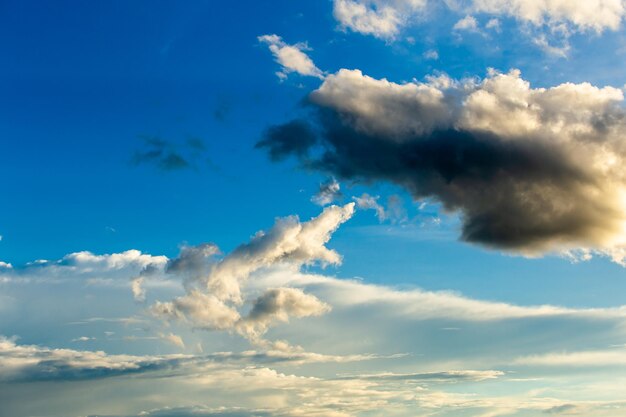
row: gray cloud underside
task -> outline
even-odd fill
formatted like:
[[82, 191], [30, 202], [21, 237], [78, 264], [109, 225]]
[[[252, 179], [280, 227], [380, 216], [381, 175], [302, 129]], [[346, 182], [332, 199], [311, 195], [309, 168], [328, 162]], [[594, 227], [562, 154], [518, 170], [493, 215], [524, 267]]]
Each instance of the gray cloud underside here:
[[341, 363], [367, 361], [386, 358], [378, 355], [329, 355], [300, 351], [278, 351], [274, 350], [264, 351], [220, 352], [198, 356], [186, 355], [146, 356], [122, 355], [109, 355], [101, 351], [88, 351], [68, 349], [55, 349], [32, 345], [19, 345], [14, 340], [0, 336], [0, 382], [72, 381], [97, 379], [136, 374], [154, 374], [158, 377], [171, 372], [193, 373], [203, 368], [269, 365], [298, 365], [316, 363]]
[[239, 409], [217, 409], [201, 407], [178, 407], [176, 408], [170, 408], [147, 411], [139, 414], [124, 416], [88, 416], [91, 417], [172, 417], [271, 417], [277, 415], [270, 412], [262, 411]]

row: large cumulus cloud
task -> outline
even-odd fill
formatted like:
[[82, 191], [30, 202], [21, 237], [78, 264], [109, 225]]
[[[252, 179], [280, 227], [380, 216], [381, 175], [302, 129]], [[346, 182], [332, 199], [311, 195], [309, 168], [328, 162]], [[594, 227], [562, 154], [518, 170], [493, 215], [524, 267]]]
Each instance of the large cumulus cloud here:
[[[603, 251], [621, 263], [624, 259], [623, 247], [626, 243], [626, 181], [624, 168], [626, 121], [622, 90], [610, 87], [599, 88], [586, 83], [577, 84], [567, 83], [550, 88], [532, 88], [516, 69], [506, 73], [491, 71], [485, 79], [453, 80], [445, 76], [429, 77], [423, 82], [414, 81], [402, 84], [369, 77], [358, 70], [343, 70], [331, 75], [308, 97], [313, 109], [306, 131], [317, 131], [317, 140], [312, 142], [308, 136], [292, 135], [290, 139], [292, 152], [306, 167], [324, 171], [343, 179], [367, 181], [385, 180], [404, 186], [416, 199], [435, 198], [448, 210], [460, 212], [463, 219], [462, 238], [467, 241], [528, 255], [536, 255], [550, 251]], [[286, 154], [285, 138], [280, 126], [273, 126], [259, 144], [275, 155], [274, 143]], [[301, 138], [306, 139], [307, 151], [303, 152]]]

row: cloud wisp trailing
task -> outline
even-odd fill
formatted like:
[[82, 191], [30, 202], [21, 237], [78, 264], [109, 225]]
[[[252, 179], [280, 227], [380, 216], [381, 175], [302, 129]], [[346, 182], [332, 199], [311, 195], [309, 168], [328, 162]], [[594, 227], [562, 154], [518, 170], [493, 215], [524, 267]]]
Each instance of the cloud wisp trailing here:
[[[462, 219], [462, 240], [533, 257], [547, 252], [578, 251], [587, 254], [597, 251], [612, 257], [616, 262], [623, 263], [626, 240], [626, 173], [623, 169], [626, 150], [622, 139], [626, 131], [626, 112], [623, 107], [624, 93], [618, 88], [566, 83], [550, 88], [532, 88], [516, 69], [504, 74], [492, 70], [485, 79], [454, 80], [444, 76], [428, 77], [424, 83], [416, 81], [400, 84], [367, 76], [360, 71], [343, 69], [327, 77], [320, 87], [309, 95], [312, 112], [309, 121], [300, 120], [270, 128], [258, 146], [267, 149], [276, 160], [294, 154], [306, 168], [320, 170], [350, 181], [388, 181], [404, 187], [417, 199], [434, 198], [447, 210], [460, 212]], [[294, 135], [294, 122], [303, 131], [309, 135]]]
[[320, 184], [318, 192], [311, 198], [311, 201], [318, 205], [323, 206], [330, 204], [337, 200], [341, 199], [343, 195], [341, 191], [340, 183], [334, 178], [330, 178], [330, 179]]
[[292, 45], [285, 43], [281, 37], [275, 34], [269, 34], [258, 37], [258, 41], [267, 45], [269, 49], [272, 53], [277, 63], [281, 66], [281, 70], [275, 73], [282, 81], [291, 73], [296, 73], [303, 76], [309, 76], [323, 79], [325, 74], [318, 68], [306, 53], [310, 49], [306, 43], [299, 43]]

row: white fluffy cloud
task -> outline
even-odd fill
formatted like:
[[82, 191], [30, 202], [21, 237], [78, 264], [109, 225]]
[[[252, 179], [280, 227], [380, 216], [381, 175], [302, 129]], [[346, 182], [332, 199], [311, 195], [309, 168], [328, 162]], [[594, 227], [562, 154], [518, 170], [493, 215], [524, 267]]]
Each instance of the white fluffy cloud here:
[[478, 23], [475, 17], [471, 16], [472, 15], [468, 15], [458, 21], [453, 27], [453, 29], [458, 30], [473, 31], [477, 31], [478, 29]]
[[605, 30], [618, 30], [626, 13], [625, 3], [621, 0], [472, 0], [470, 8], [478, 12], [509, 16], [536, 25], [566, 23], [571, 24], [576, 30], [592, 30], [598, 32]]
[[333, 15], [344, 29], [348, 28], [356, 32], [373, 35], [382, 38], [392, 38], [399, 32], [400, 28], [408, 23], [414, 14], [424, 9], [428, 0], [334, 0]]
[[259, 42], [267, 44], [277, 63], [281, 65], [281, 71], [277, 72], [277, 76], [282, 79], [286, 78], [288, 74], [293, 72], [305, 76], [310, 76], [320, 78], [324, 77], [323, 73], [314, 63], [311, 59], [304, 51], [311, 50], [306, 43], [299, 43], [292, 45], [285, 43], [280, 36], [273, 34], [258, 37]]
[[[614, 31], [619, 29], [626, 14], [626, 8], [623, 0], [469, 0], [465, 1], [447, 0], [334, 0], [333, 14], [340, 26], [359, 33], [371, 35], [385, 39], [393, 39], [403, 27], [417, 23], [429, 8], [443, 7], [460, 14], [484, 14], [491, 17], [486, 26], [494, 28], [495, 23], [494, 19], [501, 16], [513, 18], [524, 24], [539, 27], [545, 26], [562, 32], [589, 31], [600, 33], [606, 30]], [[457, 23], [456, 29], [478, 29], [478, 23], [474, 17], [468, 16]]]
[[104, 283], [114, 281], [125, 281], [147, 269], [162, 269], [167, 263], [169, 259], [165, 256], [153, 256], [134, 249], [119, 253], [97, 255], [87, 251], [83, 251], [69, 254], [58, 260], [38, 260], [16, 268], [0, 266], [0, 276], [10, 280], [29, 281], [62, 282], [70, 280], [78, 280], [84, 283]]
[[354, 214], [354, 202], [343, 206], [329, 206], [317, 217], [303, 223], [295, 216], [277, 220], [273, 228], [266, 232], [258, 232], [249, 243], [240, 246], [221, 260], [212, 265], [207, 274], [199, 279], [194, 286], [187, 286], [187, 294], [168, 302], [157, 302], [151, 307], [151, 311], [158, 316], [171, 320], [175, 319], [189, 321], [193, 326], [206, 329], [235, 330], [257, 342], [270, 325], [276, 322], [287, 321], [289, 317], [303, 317], [321, 314], [329, 310], [329, 306], [299, 290], [288, 288], [264, 288], [260, 296], [252, 302], [252, 309], [247, 317], [242, 317], [239, 308], [245, 301], [242, 289], [246, 284], [251, 274], [263, 268], [267, 268], [277, 264], [287, 264], [297, 268], [303, 265], [318, 263], [323, 265], [340, 263], [341, 259], [339, 254], [325, 247], [333, 232]]
[[228, 305], [213, 294], [206, 294], [194, 289], [184, 296], [178, 297], [170, 302], [157, 302], [151, 307], [151, 311], [156, 315], [171, 320], [187, 320], [191, 322], [194, 327], [205, 329], [223, 330], [233, 328], [240, 318], [238, 311], [235, 308]]

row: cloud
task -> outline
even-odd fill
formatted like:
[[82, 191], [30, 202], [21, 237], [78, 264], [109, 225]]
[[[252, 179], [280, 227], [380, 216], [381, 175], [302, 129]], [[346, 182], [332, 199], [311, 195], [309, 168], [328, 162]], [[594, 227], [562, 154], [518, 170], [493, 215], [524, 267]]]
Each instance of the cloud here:
[[342, 194], [340, 190], [340, 184], [336, 179], [332, 178], [327, 181], [319, 185], [319, 189], [315, 196], [312, 197], [311, 201], [318, 205], [323, 206], [330, 204], [342, 197]]
[[[302, 223], [294, 216], [277, 220], [273, 228], [266, 232], [258, 232], [249, 243], [240, 246], [210, 267], [205, 275], [198, 277], [195, 283], [186, 286], [187, 294], [168, 302], [156, 302], [151, 308], [152, 313], [168, 320], [179, 320], [188, 321], [196, 328], [219, 330], [235, 330], [256, 341], [273, 323], [287, 321], [290, 316], [301, 317], [323, 314], [329, 307], [314, 297], [290, 288], [263, 289], [263, 294], [254, 301], [248, 317], [242, 318], [238, 308], [244, 303], [243, 287], [253, 272], [279, 264], [288, 264], [294, 267], [316, 263], [324, 265], [340, 263], [341, 259], [338, 253], [325, 247], [333, 232], [354, 214], [354, 202], [343, 206], [329, 206], [317, 217]], [[217, 247], [204, 248], [188, 248], [184, 251], [185, 257], [179, 258], [193, 260], [188, 262], [172, 261], [168, 267], [175, 265], [177, 273], [195, 272], [203, 259], [217, 252]]]
[[480, 381], [499, 378], [504, 375], [504, 372], [491, 370], [484, 371], [466, 370], [456, 371], [432, 372], [424, 373], [402, 374], [389, 373], [377, 374], [371, 374], [351, 376], [345, 376], [339, 378], [341, 379], [354, 379], [378, 381], [389, 381], [424, 382], [453, 382]]
[[276, 415], [272, 413], [260, 410], [249, 410], [238, 408], [213, 408], [198, 406], [191, 407], [171, 407], [146, 411], [131, 416], [115, 416], [117, 417], [271, 417]]
[[[177, 354], [173, 355], [113, 355], [100, 351], [91, 351], [60, 348], [55, 349], [36, 345], [18, 345], [15, 338], [9, 338], [0, 335], [0, 383], [7, 382], [65, 381], [99, 379], [134, 374], [175, 371], [180, 374], [192, 374], [203, 368], [212, 369], [228, 369], [260, 365], [277, 364], [299, 366], [304, 364], [341, 363], [368, 361], [386, 357], [375, 355], [326, 355], [304, 351], [300, 349], [233, 352], [220, 352], [197, 356]], [[159, 338], [182, 348], [184, 344], [180, 336], [170, 334], [159, 334]]]
[[559, 43], [555, 43], [550, 41], [549, 37], [544, 34], [538, 34], [532, 40], [534, 44], [538, 47], [545, 53], [549, 55], [557, 57], [566, 58], [570, 50], [570, 46], [567, 40], [563, 40]]
[[[326, 78], [320, 87], [311, 93], [309, 99], [313, 109], [309, 130], [321, 132], [315, 141], [307, 137], [308, 152], [295, 135], [290, 146], [305, 168], [319, 170], [350, 181], [389, 181], [405, 187], [416, 199], [433, 198], [442, 203], [444, 208], [462, 214], [462, 240], [533, 257], [544, 253], [584, 248], [611, 256], [617, 262], [623, 263], [626, 240], [626, 172], [623, 168], [626, 150], [622, 139], [626, 133], [626, 112], [623, 108], [623, 92], [617, 88], [567, 83], [550, 88], [532, 88], [516, 69], [504, 74], [492, 70], [485, 79], [452, 80], [444, 75], [401, 84], [365, 76], [360, 70], [341, 70]], [[275, 125], [258, 145], [274, 152], [274, 138], [280, 150], [287, 134]]]
[[[546, 26], [552, 31], [564, 29], [569, 32], [588, 32], [601, 33], [606, 30], [616, 31], [620, 28], [626, 12], [626, 8], [622, 0], [575, 0], [569, 1], [553, 0], [470, 0], [462, 2], [447, 0], [333, 0], [333, 15], [342, 28], [384, 39], [394, 39], [404, 27], [423, 22], [428, 10], [447, 8], [449, 12], [463, 14], [483, 14], [491, 17], [487, 27], [496, 28], [494, 19], [501, 17], [510, 17], [523, 24], [539, 28]], [[469, 16], [459, 22], [463, 26], [456, 29], [477, 29], [476, 19]]]
[[145, 138], [146, 150], [140, 151], [136, 151], [132, 159], [132, 163], [135, 165], [148, 164], [154, 164], [160, 169], [166, 171], [172, 171], [187, 168], [191, 165], [183, 156], [173, 149], [170, 149], [170, 144], [162, 139], [154, 138]]
[[140, 137], [144, 142], [144, 149], [136, 151], [131, 160], [132, 164], [136, 166], [141, 165], [152, 165], [163, 171], [174, 171], [192, 168], [196, 167], [196, 161], [204, 156], [206, 149], [201, 139], [195, 138], [190, 138], [185, 142], [181, 144], [165, 140], [156, 136], [151, 136], [141, 135]]
[[379, 38], [392, 39], [397, 35], [401, 28], [405, 25], [413, 18], [415, 14], [424, 9], [427, 3], [427, 0], [334, 0], [333, 7], [333, 14], [335, 18], [339, 22], [342, 29], [349, 29], [359, 33], [372, 35]]
[[491, 18], [485, 25], [485, 28], [494, 30], [497, 34], [501, 32], [501, 23], [499, 19], [495, 18]]
[[564, 405], [555, 406], [545, 410], [545, 413], [550, 414], [562, 414], [575, 413], [579, 407], [579, 406], [572, 404], [562, 404]]
[[82, 336], [74, 339], [72, 339], [72, 342], [85, 342], [95, 340], [97, 339], [93, 337]]
[[211, 268], [213, 268], [216, 261], [216, 256], [220, 254], [219, 248], [214, 243], [203, 243], [196, 246], [183, 245], [178, 256], [176, 258], [169, 260], [165, 267], [165, 273], [177, 275], [182, 278], [186, 284], [197, 282], [210, 273]]
[[350, 219], [354, 213], [354, 204], [350, 203], [343, 206], [330, 206], [324, 209], [320, 215], [302, 224], [296, 216], [277, 219], [275, 225], [266, 232], [258, 232], [249, 243], [239, 246], [218, 263], [206, 280], [207, 289], [221, 299], [241, 302], [240, 284], [248, 278], [251, 273], [262, 268], [271, 266], [277, 263], [288, 263], [294, 265], [303, 265], [317, 263], [324, 265], [340, 264], [341, 258], [338, 253], [325, 247], [332, 234], [343, 223]]
[[196, 290], [191, 290], [184, 296], [178, 297], [169, 302], [162, 302], [158, 301], [151, 307], [151, 311], [154, 315], [169, 320], [179, 320], [190, 321], [195, 328], [214, 330], [224, 330], [233, 328], [240, 318], [238, 311], [224, 302], [213, 294], [206, 294]]
[[435, 61], [439, 59], [439, 54], [437, 50], [431, 49], [423, 53], [423, 57], [428, 60], [432, 60]]
[[138, 275], [143, 271], [149, 269], [162, 269], [169, 259], [165, 256], [153, 256], [134, 249], [118, 253], [98, 255], [88, 251], [77, 252], [69, 254], [58, 260], [39, 260], [19, 266], [8, 268], [0, 268], [0, 280], [3, 276], [7, 280], [25, 282], [36, 282], [59, 283], [75, 280], [87, 284], [114, 281], [127, 282], [130, 277]]
[[353, 197], [356, 204], [359, 209], [370, 209], [375, 211], [378, 218], [381, 222], [386, 219], [386, 215], [384, 207], [378, 203], [379, 196], [372, 196], [366, 193], [359, 197]]
[[568, 1], [552, 0], [472, 0], [470, 8], [477, 12], [511, 17], [537, 26], [542, 25], [557, 25], [561, 23], [566, 23], [576, 30], [581, 31], [591, 30], [599, 33], [605, 30], [618, 30], [626, 12], [624, 4], [621, 0], [572, 0]]
[[123, 355], [109, 355], [100, 351], [79, 351], [68, 349], [53, 349], [31, 345], [17, 345], [15, 340], [0, 336], [0, 381], [11, 381], [22, 382], [56, 380], [80, 380], [100, 378], [165, 369], [178, 366], [185, 357], [179, 356], [159, 357]]
[[478, 31], [478, 23], [474, 16], [468, 15], [456, 22], [452, 29], [456, 30], [473, 31]]
[[163, 340], [168, 342], [184, 350], [185, 346], [183, 339], [179, 336], [172, 333], [167, 334], [159, 333], [159, 337]]
[[626, 366], [626, 351], [623, 347], [601, 350], [578, 351], [570, 352], [555, 352], [537, 355], [522, 357], [515, 360], [514, 363], [520, 365], [558, 367], [571, 367]]
[[308, 150], [317, 143], [317, 138], [314, 131], [306, 121], [298, 120], [294, 120], [283, 125], [271, 127], [265, 132], [265, 138], [256, 144], [255, 148], [267, 148], [270, 158], [275, 161], [279, 161], [291, 155], [296, 155], [303, 159], [306, 155]]
[[466, 322], [476, 322], [550, 318], [620, 321], [626, 319], [626, 306], [606, 308], [571, 308], [553, 305], [522, 306], [508, 303], [483, 300], [471, 298], [449, 291], [428, 291], [420, 289], [401, 290], [382, 285], [367, 284], [357, 280], [341, 279], [320, 275], [299, 273], [289, 269], [278, 268], [267, 272], [251, 281], [251, 289], [286, 286], [293, 288], [299, 288], [324, 300], [335, 308], [343, 311], [350, 309], [368, 308], [378, 315], [385, 315], [391, 319], [428, 320], [447, 319]]
[[396, 195], [389, 196], [387, 200], [387, 208], [386, 208], [378, 202], [380, 196], [372, 196], [364, 192], [360, 197], [352, 197], [359, 209], [369, 209], [374, 210], [380, 222], [388, 220], [394, 223], [399, 223], [407, 221], [407, 213], [403, 206], [401, 198]]
[[309, 294], [305, 294], [302, 290], [293, 288], [277, 288], [268, 290], [253, 302], [251, 310], [239, 326], [247, 334], [257, 338], [266, 332], [269, 326], [277, 322], [288, 322], [290, 317], [300, 318], [312, 316], [318, 316], [330, 311], [331, 307], [314, 296]]
[[281, 70], [275, 74], [281, 79], [286, 78], [289, 74], [294, 72], [301, 75], [314, 77], [322, 79], [324, 78], [323, 72], [317, 67], [311, 59], [304, 51], [311, 50], [306, 43], [298, 43], [294, 45], [290, 45], [285, 43], [280, 36], [273, 34], [258, 37], [259, 42], [267, 44], [277, 63], [281, 65]]
[[140, 276], [136, 278], [131, 281], [131, 289], [133, 296], [134, 299], [139, 302], [144, 302], [146, 298], [146, 291], [144, 287], [143, 286], [144, 278]]

